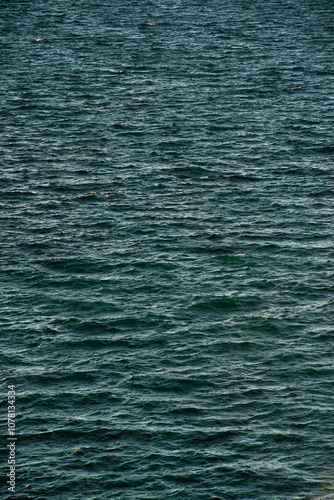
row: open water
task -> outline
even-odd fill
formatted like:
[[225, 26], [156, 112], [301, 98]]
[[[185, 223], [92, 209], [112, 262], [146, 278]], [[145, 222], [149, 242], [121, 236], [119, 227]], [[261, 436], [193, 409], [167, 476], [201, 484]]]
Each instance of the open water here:
[[[1, 295], [2, 470], [1, 498], [20, 500], [318, 500], [334, 498], [334, 344], [333, 225], [334, 6], [331, 0], [13, 0], [1, 1], [1, 199]], [[7, 389], [13, 383], [16, 391], [16, 491], [8, 492]]]

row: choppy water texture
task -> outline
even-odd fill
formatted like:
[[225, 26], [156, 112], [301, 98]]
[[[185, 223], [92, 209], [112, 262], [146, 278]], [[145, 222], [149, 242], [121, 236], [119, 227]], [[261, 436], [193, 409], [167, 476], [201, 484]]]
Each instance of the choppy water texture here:
[[[333, 75], [334, 9], [332, 1], [184, 0], [11, 1], [1, 2], [1, 125], [2, 129], [1, 196], [1, 339], [3, 403], [2, 498], [68, 500], [285, 500], [334, 498], [333, 241]], [[17, 493], [7, 494], [6, 412], [8, 383], [17, 385]]]

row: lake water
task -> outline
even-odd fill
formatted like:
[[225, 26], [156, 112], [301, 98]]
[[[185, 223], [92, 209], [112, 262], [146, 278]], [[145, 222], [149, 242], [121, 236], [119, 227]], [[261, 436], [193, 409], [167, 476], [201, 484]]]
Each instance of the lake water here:
[[[1, 2], [1, 199], [1, 293], [2, 473], [1, 498], [21, 500], [321, 500], [334, 498], [334, 330], [333, 241], [334, 5], [327, 0], [103, 0], [30, 0]], [[8, 491], [7, 386], [16, 385], [16, 493]]]

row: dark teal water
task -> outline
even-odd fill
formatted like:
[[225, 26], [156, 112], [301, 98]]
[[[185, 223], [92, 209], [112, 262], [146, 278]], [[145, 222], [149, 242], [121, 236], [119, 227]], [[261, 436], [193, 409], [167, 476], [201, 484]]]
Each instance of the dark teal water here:
[[[334, 9], [331, 1], [185, 0], [12, 1], [1, 2], [1, 238], [1, 289], [2, 475], [1, 498], [68, 500], [317, 500], [334, 498], [333, 223], [334, 164], [333, 128], [334, 102], [333, 81]], [[7, 385], [16, 384], [17, 469], [15, 494], [7, 494]]]

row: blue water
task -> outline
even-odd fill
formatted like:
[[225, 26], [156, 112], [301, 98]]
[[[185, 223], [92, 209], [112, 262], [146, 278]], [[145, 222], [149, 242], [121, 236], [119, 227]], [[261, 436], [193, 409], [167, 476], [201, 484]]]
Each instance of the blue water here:
[[[333, 213], [334, 174], [333, 3], [327, 0], [251, 0], [51, 0], [1, 2], [1, 131], [1, 293], [0, 336], [2, 400], [1, 499], [33, 500], [321, 500], [334, 498]], [[7, 391], [10, 384], [16, 385], [16, 492], [7, 491]]]

